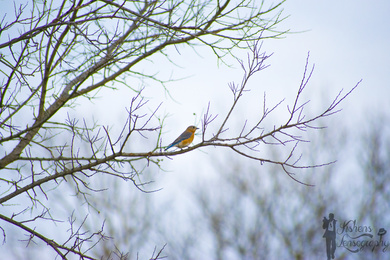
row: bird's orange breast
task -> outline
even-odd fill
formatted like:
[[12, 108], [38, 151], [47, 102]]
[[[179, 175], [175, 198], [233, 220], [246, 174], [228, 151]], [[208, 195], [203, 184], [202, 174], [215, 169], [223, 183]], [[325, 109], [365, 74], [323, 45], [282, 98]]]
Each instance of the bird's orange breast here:
[[194, 138], [194, 134], [192, 134], [191, 137], [180, 142], [177, 146], [177, 147], [182, 148], [187, 146], [192, 143], [192, 142]]

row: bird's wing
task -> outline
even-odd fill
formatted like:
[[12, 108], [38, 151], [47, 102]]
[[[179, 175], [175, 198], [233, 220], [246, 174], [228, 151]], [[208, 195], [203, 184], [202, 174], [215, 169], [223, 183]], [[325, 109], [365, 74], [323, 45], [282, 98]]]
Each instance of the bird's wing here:
[[175, 145], [181, 142], [182, 141], [187, 139], [191, 137], [192, 133], [190, 132], [184, 131], [186, 132], [184, 132], [171, 144], [174, 145]]

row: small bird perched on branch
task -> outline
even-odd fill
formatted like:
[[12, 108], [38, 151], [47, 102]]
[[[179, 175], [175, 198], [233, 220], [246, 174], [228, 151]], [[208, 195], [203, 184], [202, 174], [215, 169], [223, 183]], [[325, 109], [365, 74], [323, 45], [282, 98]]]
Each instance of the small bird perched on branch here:
[[194, 138], [194, 136], [195, 132], [198, 128], [194, 126], [189, 126], [177, 139], [168, 146], [165, 150], [167, 150], [172, 147], [175, 146], [179, 148], [183, 148], [191, 144]]

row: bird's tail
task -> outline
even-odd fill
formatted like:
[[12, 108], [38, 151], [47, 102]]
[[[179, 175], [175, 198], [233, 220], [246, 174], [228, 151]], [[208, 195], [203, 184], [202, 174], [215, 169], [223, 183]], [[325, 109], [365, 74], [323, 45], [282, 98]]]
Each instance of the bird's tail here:
[[166, 151], [170, 148], [174, 146], [172, 143], [171, 145], [169, 145], [166, 149], [165, 147], [165, 151]]

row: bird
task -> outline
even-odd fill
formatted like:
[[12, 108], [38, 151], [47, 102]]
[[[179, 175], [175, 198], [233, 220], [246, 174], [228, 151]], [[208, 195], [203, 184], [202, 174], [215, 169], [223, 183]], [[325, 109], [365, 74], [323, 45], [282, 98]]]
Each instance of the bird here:
[[167, 150], [172, 147], [175, 146], [179, 148], [183, 148], [191, 144], [194, 138], [195, 131], [200, 128], [198, 128], [194, 126], [189, 126], [181, 135], [166, 148], [164, 149]]

